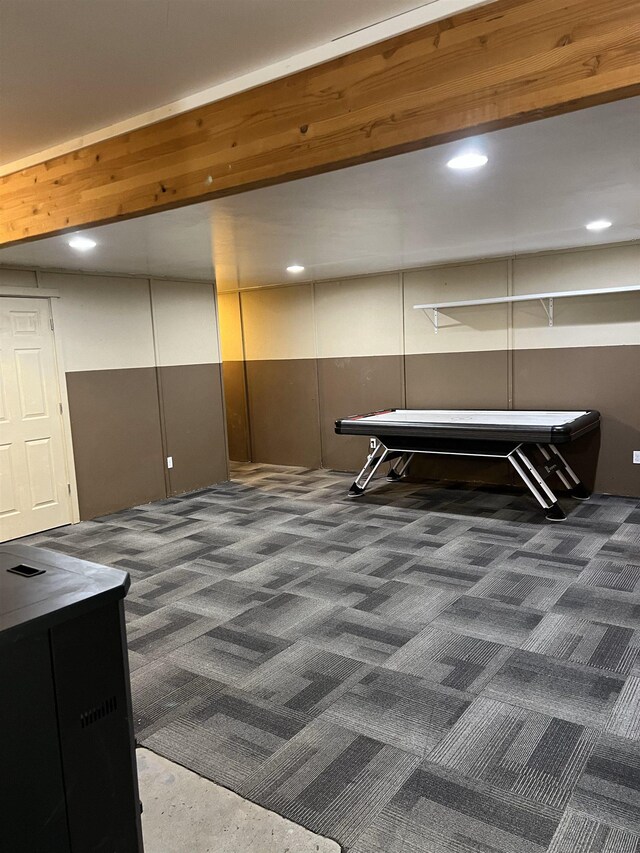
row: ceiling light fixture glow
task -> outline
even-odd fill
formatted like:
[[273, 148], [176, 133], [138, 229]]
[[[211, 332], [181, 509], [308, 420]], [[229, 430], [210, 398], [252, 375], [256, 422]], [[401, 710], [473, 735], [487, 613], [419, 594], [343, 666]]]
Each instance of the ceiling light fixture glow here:
[[467, 152], [451, 159], [447, 162], [447, 166], [454, 170], [466, 170], [477, 169], [487, 164], [488, 158], [487, 156], [478, 152]]
[[602, 219], [600, 220], [596, 220], [589, 223], [585, 226], [587, 230], [594, 231], [601, 231], [611, 227], [612, 223], [607, 220]]
[[97, 244], [95, 240], [81, 235], [75, 235], [68, 241], [68, 245], [73, 249], [84, 252], [95, 248]]
[[305, 267], [301, 265], [297, 264], [292, 264], [286, 268], [287, 272], [296, 274], [304, 271]]

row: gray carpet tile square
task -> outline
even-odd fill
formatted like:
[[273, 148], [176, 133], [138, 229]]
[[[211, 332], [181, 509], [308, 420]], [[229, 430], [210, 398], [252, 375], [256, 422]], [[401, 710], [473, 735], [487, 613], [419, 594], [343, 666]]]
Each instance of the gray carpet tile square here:
[[226, 687], [223, 683], [201, 676], [177, 666], [170, 661], [162, 659], [139, 667], [131, 675], [131, 687], [134, 706], [134, 722], [137, 739], [149, 737], [154, 731], [165, 726], [204, 700], [209, 700]]
[[348, 849], [420, 762], [418, 757], [361, 734], [343, 728], [327, 721], [317, 720], [305, 728], [256, 772], [246, 779], [240, 789], [240, 793], [259, 804], [311, 829], [338, 839]]
[[625, 683], [625, 678], [620, 675], [570, 663], [527, 651], [515, 651], [499, 671], [484, 688], [483, 695], [492, 698], [511, 702], [525, 708], [556, 716], [578, 724], [597, 726], [604, 730]]
[[539, 610], [547, 610], [556, 602], [569, 586], [569, 581], [542, 576], [526, 574], [510, 570], [497, 570], [484, 578], [468, 591], [470, 595], [482, 598], [487, 598], [510, 605], [527, 607]]
[[[634, 563], [623, 561], [606, 560], [596, 559], [591, 561], [581, 574], [579, 580], [580, 584], [587, 586], [621, 591], [631, 593], [640, 593], [640, 558]], [[640, 550], [640, 540], [638, 546]]]
[[454, 689], [434, 684], [416, 676], [382, 669], [375, 669], [358, 681], [346, 692], [339, 696], [323, 714], [321, 718], [423, 758], [442, 738], [456, 722], [470, 704], [472, 697]]
[[217, 624], [217, 620], [191, 613], [172, 606], [163, 606], [149, 614], [141, 617], [130, 624], [127, 631], [129, 649], [142, 654], [149, 658], [164, 655], [205, 633]]
[[640, 624], [640, 595], [636, 594], [631, 595], [615, 590], [606, 590], [574, 584], [561, 596], [552, 609], [556, 612], [571, 616], [578, 616], [597, 621], [629, 627], [636, 629]]
[[545, 853], [556, 831], [562, 811], [535, 803], [425, 761], [412, 774], [350, 849], [349, 853]]
[[207, 631], [195, 639], [182, 645], [170, 653], [169, 659], [178, 666], [195, 673], [230, 684], [237, 684], [261, 665], [288, 647], [290, 643], [283, 639], [255, 629], [242, 629], [227, 622]]
[[617, 700], [606, 726], [606, 731], [612, 734], [640, 741], [640, 676], [631, 676], [626, 680]]
[[381, 480], [358, 501], [346, 498], [351, 476], [335, 472], [248, 463], [235, 466], [232, 481], [33, 536], [24, 541], [129, 571], [133, 584], [125, 602], [136, 735], [145, 746], [342, 844], [349, 853], [640, 853], [640, 500], [595, 495], [583, 505], [561, 497], [569, 518], [561, 525], [550, 525], [527, 495], [507, 488]]
[[413, 630], [391, 624], [376, 615], [349, 608], [330, 608], [312, 618], [301, 621], [282, 635], [292, 639], [304, 640], [308, 643], [328, 649], [364, 662], [375, 664], [382, 663], [412, 638], [419, 630], [418, 626]]
[[429, 761], [537, 803], [561, 809], [565, 807], [599, 735], [598, 730], [480, 696], [428, 756]]
[[477, 693], [493, 677], [513, 651], [511, 647], [465, 635], [441, 630], [429, 625], [400, 649], [385, 662], [385, 668], [422, 677], [446, 687], [468, 692]]
[[608, 734], [601, 735], [577, 784], [570, 802], [570, 807], [595, 819], [631, 832], [640, 835], [640, 742]]
[[533, 630], [542, 620], [544, 613], [538, 610], [510, 605], [464, 594], [434, 618], [433, 624], [439, 628], [453, 630], [468, 635], [507, 645], [518, 646], [525, 641]]
[[567, 809], [548, 849], [548, 853], [640, 853], [640, 835], [612, 826], [580, 813]]
[[549, 656], [562, 660], [616, 673], [621, 675], [640, 674], [640, 625], [636, 631], [633, 628], [591, 621], [578, 617], [567, 616], [559, 613], [548, 613], [522, 645], [523, 650]]
[[145, 738], [144, 745], [208, 778], [214, 778], [220, 784], [238, 790], [247, 777], [263, 766], [285, 744], [292, 740], [296, 734], [305, 729], [310, 719], [300, 713], [250, 697], [240, 691], [229, 688], [225, 691], [213, 693], [197, 705]]
[[257, 667], [239, 683], [245, 693], [270, 701], [315, 717], [321, 713], [371, 671], [371, 666], [340, 655], [299, 642], [289, 646]]

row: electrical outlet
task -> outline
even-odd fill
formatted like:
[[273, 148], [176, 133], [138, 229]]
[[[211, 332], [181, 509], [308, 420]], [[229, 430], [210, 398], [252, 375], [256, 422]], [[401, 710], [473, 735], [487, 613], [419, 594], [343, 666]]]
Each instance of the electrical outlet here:
[[167, 467], [168, 469], [172, 469], [173, 467], [173, 458], [172, 456], [168, 456], [167, 459]]
[[636, 464], [640, 464], [640, 450], [637, 450], [633, 451], [633, 463]]

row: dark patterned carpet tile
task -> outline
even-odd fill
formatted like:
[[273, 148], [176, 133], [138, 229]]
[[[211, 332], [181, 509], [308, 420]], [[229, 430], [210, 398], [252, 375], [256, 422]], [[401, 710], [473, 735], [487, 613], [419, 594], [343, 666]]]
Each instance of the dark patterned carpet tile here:
[[326, 600], [337, 606], [352, 607], [362, 603], [379, 588], [386, 585], [383, 580], [342, 570], [323, 569], [319, 569], [294, 583], [289, 587], [289, 591], [293, 594]]
[[609, 672], [605, 673], [586, 667], [526, 651], [516, 651], [483, 690], [483, 696], [508, 702], [581, 725], [589, 725], [603, 729], [606, 725], [624, 685], [625, 678]]
[[143, 739], [143, 745], [171, 759], [220, 784], [238, 791], [246, 778], [256, 771], [304, 728], [309, 721], [304, 715], [250, 697], [237, 690], [228, 689], [204, 699], [194, 707]]
[[488, 598], [498, 602], [519, 607], [523, 606], [538, 610], [548, 610], [569, 587], [569, 581], [553, 579], [545, 576], [526, 574], [510, 570], [496, 570], [479, 581], [474, 587], [469, 590], [469, 595], [482, 598]]
[[522, 607], [516, 607], [491, 600], [464, 595], [454, 602], [433, 620], [434, 626], [447, 630], [453, 630], [464, 634], [504, 645], [520, 646], [542, 619], [544, 614], [539, 611]]
[[239, 683], [239, 687], [248, 694], [315, 717], [319, 715], [339, 697], [371, 671], [370, 665], [300, 642], [286, 648], [257, 667]]
[[318, 613], [315, 617], [303, 620], [281, 635], [291, 640], [302, 640], [306, 642], [367, 663], [381, 664], [412, 638], [419, 630], [392, 625], [374, 614], [366, 613], [350, 608], [332, 608], [328, 612]]
[[157, 605], [151, 601], [140, 601], [130, 594], [125, 599], [124, 603], [125, 611], [125, 615], [127, 626], [132, 625], [136, 620], [153, 612], [157, 609]]
[[154, 604], [158, 607], [166, 604], [170, 604], [212, 586], [216, 581], [207, 575], [188, 568], [172, 568], [165, 571], [159, 571], [152, 576], [138, 581], [132, 594], [138, 602]]
[[289, 638], [296, 635], [299, 625], [303, 626], [317, 619], [323, 619], [333, 612], [336, 608], [323, 599], [314, 599], [299, 595], [295, 595], [288, 592], [281, 592], [272, 596], [266, 601], [235, 617], [228, 623], [229, 627], [262, 631], [275, 634], [281, 637]]
[[170, 606], [164, 606], [145, 616], [140, 617], [128, 626], [127, 632], [128, 646], [130, 651], [138, 652], [150, 659], [166, 654], [212, 629], [217, 624], [216, 620]]
[[416, 562], [415, 556], [409, 553], [383, 549], [378, 545], [358, 549], [351, 555], [346, 556], [340, 563], [340, 571], [347, 571], [353, 573], [370, 576], [382, 580], [392, 580], [404, 570]]
[[579, 583], [584, 586], [615, 590], [623, 592], [640, 594], [640, 541], [638, 547], [638, 556], [635, 562], [620, 561], [596, 559], [591, 561], [579, 577]]
[[640, 675], [640, 627], [637, 631], [629, 627], [596, 622], [560, 613], [548, 613], [529, 636], [522, 646], [523, 650], [619, 674], [625, 676], [635, 672]]
[[548, 849], [548, 853], [640, 853], [640, 835], [608, 825], [589, 816], [567, 809]]
[[615, 705], [606, 727], [606, 731], [611, 734], [632, 739], [640, 743], [640, 676], [630, 676], [626, 681]]
[[348, 849], [406, 780], [419, 763], [419, 758], [373, 739], [322, 720], [316, 720], [305, 728], [260, 768], [244, 781], [239, 792], [251, 800], [312, 830], [335, 839]]
[[316, 565], [293, 559], [280, 554], [259, 562], [234, 574], [233, 578], [236, 582], [276, 593], [290, 590], [292, 586], [317, 573], [321, 569]]
[[227, 686], [220, 682], [200, 676], [176, 666], [168, 660], [160, 660], [140, 667], [132, 673], [131, 682], [135, 734], [138, 739], [146, 737], [205, 700], [210, 701]]
[[629, 627], [636, 629], [640, 624], [640, 595], [632, 595], [612, 590], [606, 590], [573, 584], [561, 597], [551, 609], [556, 612], [606, 623]]
[[385, 537], [379, 540], [379, 547], [386, 551], [410, 554], [417, 558], [423, 558], [432, 555], [446, 543], [427, 534], [416, 532], [409, 533], [406, 529], [390, 531]]
[[239, 583], [234, 579], [226, 579], [219, 581], [215, 581], [197, 591], [183, 597], [179, 597], [175, 604], [177, 608], [193, 613], [202, 615], [220, 622], [227, 621], [250, 609], [266, 603], [275, 597], [276, 593]]
[[491, 570], [484, 567], [469, 566], [448, 561], [440, 558], [438, 552], [431, 557], [427, 557], [415, 559], [402, 569], [396, 573], [394, 579], [415, 585], [440, 586], [444, 589], [456, 592], [460, 594], [466, 592], [486, 575]]
[[590, 561], [586, 558], [569, 557], [554, 553], [550, 554], [539, 553], [535, 550], [530, 550], [526, 547], [515, 549], [509, 557], [508, 564], [510, 569], [526, 573], [547, 576], [557, 579], [564, 579], [575, 582]]
[[413, 773], [349, 851], [349, 853], [545, 853], [560, 820], [562, 811], [535, 803], [425, 761]]
[[601, 736], [593, 751], [571, 799], [570, 807], [589, 816], [594, 819], [628, 831], [640, 835], [640, 743], [612, 735], [606, 734]]
[[466, 535], [446, 543], [436, 551], [434, 557], [452, 564], [486, 570], [505, 563], [514, 549], [513, 545], [509, 543], [482, 541]]
[[428, 626], [387, 660], [384, 664], [385, 668], [417, 676], [453, 689], [475, 693], [480, 691], [513, 652], [512, 648], [488, 641]]
[[424, 758], [456, 722], [470, 704], [472, 696], [450, 688], [439, 686], [412, 675], [381, 669], [376, 669], [364, 676], [333, 702], [322, 715], [322, 719]]
[[475, 700], [466, 712], [427, 757], [429, 761], [476, 780], [481, 781], [532, 802], [560, 809], [565, 807], [599, 735], [597, 730], [533, 711], [481, 697]]
[[394, 580], [385, 583], [373, 591], [362, 601], [353, 605], [353, 609], [363, 613], [375, 615], [393, 625], [405, 628], [414, 633], [428, 624], [457, 598], [459, 593], [436, 586], [418, 586]]
[[607, 539], [598, 553], [596, 558], [608, 561], [637, 563], [639, 558], [638, 549], [638, 538], [636, 537], [621, 539], [612, 536]]
[[279, 529], [298, 536], [314, 538], [320, 538], [325, 542], [346, 545], [359, 548], [373, 544], [387, 535], [387, 530], [383, 527], [367, 523], [360, 520], [348, 520], [342, 521], [340, 513], [336, 513], [335, 510], [328, 518], [321, 518], [306, 516], [280, 525]]
[[551, 525], [547, 523], [528, 543], [527, 550], [536, 551], [540, 554], [590, 560], [596, 557], [601, 549], [608, 541], [610, 533], [602, 533], [592, 532], [591, 527], [577, 528], [570, 525]]
[[177, 666], [196, 674], [228, 684], [237, 684], [260, 666], [285, 650], [290, 645], [288, 641], [259, 630], [234, 627], [230, 622], [210, 629], [197, 638], [172, 652], [169, 660]]

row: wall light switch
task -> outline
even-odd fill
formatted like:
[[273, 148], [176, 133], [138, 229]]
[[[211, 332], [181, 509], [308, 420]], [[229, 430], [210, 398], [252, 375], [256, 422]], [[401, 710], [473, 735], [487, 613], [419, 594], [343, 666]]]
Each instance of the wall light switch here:
[[640, 450], [637, 450], [633, 451], [633, 463], [636, 464], [640, 464]]
[[173, 467], [173, 458], [172, 456], [168, 456], [167, 459], [167, 467], [168, 469], [172, 469]]

